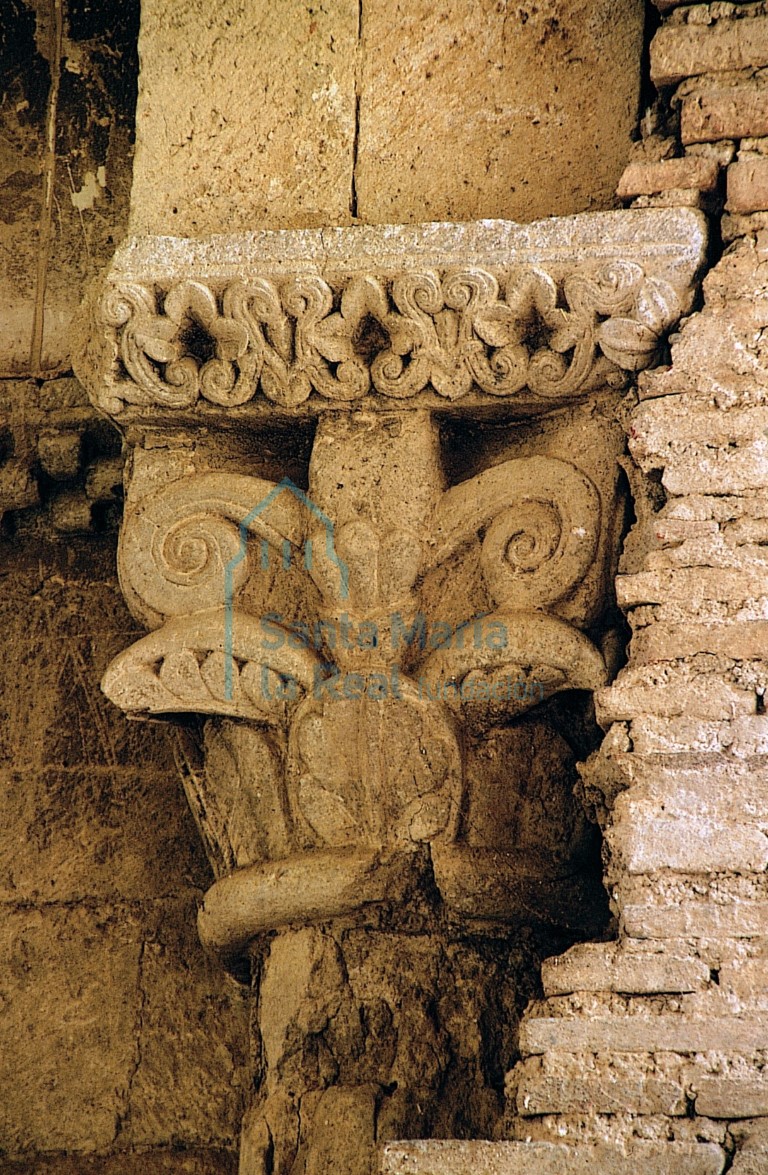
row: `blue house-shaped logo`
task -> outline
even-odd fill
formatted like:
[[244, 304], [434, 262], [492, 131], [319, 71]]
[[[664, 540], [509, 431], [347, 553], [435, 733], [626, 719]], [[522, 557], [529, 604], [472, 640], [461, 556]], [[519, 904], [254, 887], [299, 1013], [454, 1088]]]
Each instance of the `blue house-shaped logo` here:
[[[254, 520], [273, 503], [283, 491], [290, 492], [323, 525], [325, 532], [325, 553], [339, 571], [339, 588], [341, 598], [347, 599], [349, 590], [347, 565], [336, 553], [334, 541], [334, 524], [322, 510], [289, 478], [285, 477], [262, 499], [254, 505], [239, 524], [240, 540], [238, 552], [225, 566], [225, 638], [224, 643], [225, 665], [225, 700], [232, 700], [234, 659], [233, 648], [233, 618], [234, 570], [246, 556], [249, 527]], [[288, 539], [284, 539], [282, 545], [282, 568], [288, 570], [291, 564], [292, 545]], [[262, 571], [269, 568], [269, 543], [262, 538], [260, 564]], [[304, 545], [304, 567], [309, 571], [312, 567], [312, 541], [308, 538]]]

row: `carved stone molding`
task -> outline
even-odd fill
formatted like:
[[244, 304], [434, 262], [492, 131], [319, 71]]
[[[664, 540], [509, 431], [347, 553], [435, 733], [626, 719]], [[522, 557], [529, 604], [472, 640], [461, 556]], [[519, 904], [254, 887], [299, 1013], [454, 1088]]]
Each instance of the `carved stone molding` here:
[[[584, 866], [595, 840], [573, 791], [579, 739], [589, 739], [588, 694], [610, 678], [620, 637], [612, 626], [612, 586], [627, 507], [619, 463], [626, 438], [615, 414], [628, 374], [656, 361], [667, 333], [690, 307], [705, 240], [698, 214], [678, 210], [591, 215], [521, 227], [501, 222], [263, 233], [196, 241], [156, 238], [128, 241], [90, 296], [83, 313], [77, 370], [96, 404], [119, 424], [131, 447], [118, 565], [127, 605], [148, 633], [114, 660], [103, 679], [105, 693], [131, 717], [185, 719], [178, 755], [187, 794], [216, 877], [199, 911], [200, 938], [236, 973], [264, 965], [259, 999], [266, 1029], [264, 1082], [243, 1128], [242, 1175], [296, 1175], [305, 1168], [275, 1150], [316, 1112], [318, 1092], [368, 1118], [386, 1101], [394, 1138], [435, 1129], [490, 1132], [497, 1098], [481, 1056], [459, 1057], [451, 1024], [460, 1005], [479, 1026], [492, 1003], [505, 1026], [514, 1023], [518, 960], [511, 931], [551, 952], [565, 933], [598, 931], [606, 904], [598, 875]], [[295, 1028], [277, 1043], [285, 992], [302, 986]], [[409, 1041], [427, 1006], [434, 1007], [434, 1044], [412, 1050]], [[331, 1012], [315, 1024], [313, 987], [320, 972]], [[433, 1126], [449, 1081], [454, 1125]], [[393, 993], [385, 1015], [377, 993], [381, 984]], [[451, 999], [439, 990], [450, 973]]]
[[525, 228], [496, 220], [458, 226], [377, 227], [254, 233], [195, 242], [165, 237], [130, 240], [119, 250], [103, 282], [91, 294], [80, 369], [98, 406], [118, 418], [152, 410], [233, 409], [246, 404], [286, 409], [394, 401], [507, 400], [541, 410], [653, 364], [665, 333], [690, 307], [690, 272], [699, 263], [703, 234], [701, 219], [689, 210], [596, 214], [546, 221]]
[[[251, 724], [253, 735], [232, 742], [241, 773], [254, 758], [261, 764], [261, 798], [272, 787], [272, 806], [252, 805], [233, 857], [229, 825], [207, 833], [219, 873], [248, 868], [252, 888], [272, 860], [288, 873], [327, 872], [329, 855], [361, 854], [367, 876], [370, 858], [442, 843], [470, 856], [460, 885], [456, 868], [438, 870], [469, 912], [468, 879], [475, 876], [477, 899], [489, 882], [462, 830], [472, 805], [461, 732], [506, 724], [564, 690], [591, 690], [606, 681], [607, 667], [595, 642], [618, 508], [615, 466], [593, 456], [602, 442], [599, 420], [584, 426], [575, 452], [566, 432], [553, 449], [516, 448], [511, 424], [505, 457], [447, 487], [436, 408], [450, 404], [468, 421], [495, 409], [545, 417], [653, 362], [665, 331], [688, 309], [703, 247], [702, 221], [693, 211], [594, 214], [522, 227], [501, 222], [264, 233], [196, 241], [159, 238], [128, 241], [86, 303], [78, 370], [95, 403], [126, 427], [135, 447], [119, 553], [121, 585], [134, 615], [152, 632], [113, 661], [103, 683], [109, 698], [134, 716], [198, 714]], [[261, 420], [288, 412], [317, 418], [306, 492], [291, 481], [257, 476], [232, 462], [227, 430], [237, 420]], [[273, 913], [266, 898], [252, 931], [280, 922], [286, 901], [276, 898]], [[263, 589], [271, 567], [291, 575], [267, 601]], [[310, 908], [297, 881], [290, 919], [311, 917]]]

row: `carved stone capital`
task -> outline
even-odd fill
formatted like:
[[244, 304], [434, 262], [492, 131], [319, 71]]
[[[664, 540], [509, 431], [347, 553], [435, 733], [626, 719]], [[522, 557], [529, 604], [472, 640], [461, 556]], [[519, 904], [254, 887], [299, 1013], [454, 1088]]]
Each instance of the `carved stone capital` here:
[[701, 261], [704, 235], [700, 214], [686, 209], [591, 214], [521, 226], [502, 221], [251, 233], [192, 241], [166, 237], [130, 239], [120, 248], [102, 282], [93, 289], [82, 325], [78, 371], [99, 408], [123, 421], [192, 413], [199, 419], [244, 408], [319, 411], [323, 406], [480, 404], [505, 401], [524, 411], [543, 411], [653, 364], [666, 331], [690, 308], [693, 275]]
[[[119, 554], [120, 581], [132, 612], [151, 632], [112, 662], [103, 684], [108, 696], [132, 716], [208, 715], [204, 765], [188, 747], [187, 788], [218, 878], [201, 914], [202, 938], [231, 959], [264, 929], [326, 919], [400, 899], [428, 870], [455, 916], [507, 922], [532, 916], [570, 926], [585, 889], [575, 882], [578, 832], [567, 852], [527, 845], [515, 825], [493, 827], [494, 796], [478, 765], [492, 738], [514, 740], [515, 723], [531, 713], [549, 732], [546, 704], [564, 691], [589, 691], [607, 681], [605, 612], [623, 511], [617, 461], [624, 435], [610, 415], [627, 374], [655, 362], [665, 334], [690, 307], [705, 237], [697, 213], [675, 210], [590, 215], [520, 227], [503, 222], [260, 233], [195, 241], [155, 238], [128, 241], [92, 292], [84, 312], [78, 371], [96, 404], [115, 418], [134, 446]], [[281, 474], [270, 430], [287, 420], [312, 431], [311, 453], [298, 482]], [[447, 457], [445, 429], [452, 420], [478, 436]], [[511, 765], [502, 787], [523, 796], [525, 782]]]

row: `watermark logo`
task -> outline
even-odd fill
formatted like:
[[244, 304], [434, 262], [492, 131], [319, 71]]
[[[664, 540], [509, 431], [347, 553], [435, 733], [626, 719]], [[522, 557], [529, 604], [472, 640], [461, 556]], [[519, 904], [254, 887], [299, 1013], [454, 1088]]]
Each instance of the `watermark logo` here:
[[[225, 627], [224, 650], [225, 674], [224, 690], [226, 699], [231, 702], [233, 695], [234, 663], [233, 638], [234, 598], [234, 572], [246, 555], [248, 535], [251, 524], [284, 492], [292, 494], [321, 523], [325, 533], [325, 553], [339, 571], [339, 596], [345, 600], [349, 593], [349, 574], [347, 565], [337, 554], [334, 541], [334, 524], [322, 510], [289, 478], [285, 477], [263, 498], [257, 502], [241, 521], [239, 527], [240, 541], [238, 551], [225, 566]], [[283, 570], [290, 570], [293, 544], [287, 539], [282, 539], [281, 564]], [[260, 544], [260, 568], [265, 571], [270, 568], [270, 544], [262, 537]], [[303, 548], [303, 564], [306, 570], [311, 571], [313, 558], [312, 539], [306, 539]]]
[[[405, 650], [452, 654], [477, 649], [480, 662], [490, 657], [497, 667], [488, 678], [465, 672], [465, 680], [420, 677], [414, 684], [419, 698], [432, 701], [510, 702], [532, 704], [544, 700], [545, 691], [542, 682], [500, 673], [509, 639], [503, 620], [483, 612], [458, 625], [438, 620], [430, 622], [422, 611], [405, 616], [398, 611], [377, 623], [370, 619], [357, 620], [345, 613], [313, 623], [292, 622], [274, 611], [260, 618], [265, 648], [274, 651], [284, 647], [313, 650], [324, 655], [315, 668], [312, 692], [317, 699], [338, 700], [402, 698], [399, 659]], [[234, 602], [236, 569], [246, 557], [249, 534], [254, 522], [284, 493], [290, 493], [321, 525], [324, 536], [324, 555], [339, 572], [338, 597], [345, 601], [349, 596], [349, 568], [335, 549], [333, 521], [287, 476], [250, 509], [239, 524], [239, 548], [224, 568], [225, 623], [224, 646], [224, 697], [232, 702], [234, 690]], [[352, 673], [324, 659], [328, 652], [383, 648], [386, 641], [395, 655], [387, 673]], [[260, 539], [259, 567], [266, 572], [276, 556], [283, 571], [288, 571], [298, 554], [306, 571], [313, 571], [313, 539], [306, 539], [300, 549], [286, 537], [276, 546], [264, 537]], [[283, 675], [280, 683], [262, 666], [262, 689], [265, 700], [297, 700], [303, 691], [294, 677]]]

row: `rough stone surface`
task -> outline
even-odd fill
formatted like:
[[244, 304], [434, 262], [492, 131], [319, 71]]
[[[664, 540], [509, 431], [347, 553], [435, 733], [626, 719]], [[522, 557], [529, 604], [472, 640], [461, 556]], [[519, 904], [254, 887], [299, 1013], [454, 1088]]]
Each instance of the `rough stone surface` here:
[[461, 4], [364, 0], [362, 7], [362, 59], [359, 142], [356, 178], [359, 217], [377, 223], [505, 217], [525, 222], [544, 216], [611, 207], [614, 189], [625, 162], [639, 95], [637, 64], [642, 37], [643, 9], [635, 0], [593, 3], [586, 20], [583, 6], [571, 1], [513, 8], [490, 0], [461, 0]]
[[749, 213], [768, 209], [768, 159], [764, 156], [754, 156], [750, 158], [741, 158], [729, 166], [727, 181], [729, 211], [736, 213]]
[[238, 1159], [236, 1151], [221, 1149], [167, 1149], [155, 1148], [134, 1151], [120, 1150], [108, 1154], [47, 1156], [38, 1154], [33, 1159], [3, 1159], [3, 1175], [237, 1175]]
[[[3, 920], [3, 947], [2, 1004], [13, 1008], [13, 1016], [3, 1018], [2, 1088], [23, 1090], [23, 1097], [4, 1098], [0, 1132], [5, 1150], [12, 1154], [30, 1150], [106, 1149], [112, 1143], [127, 1112], [137, 1043], [133, 1032], [138, 1011], [138, 979], [141, 945], [136, 918], [125, 918], [123, 911], [103, 909], [94, 914], [82, 908], [51, 907], [6, 911]], [[86, 943], [92, 966], [85, 971], [75, 962]]]
[[534, 1169], [537, 1175], [588, 1175], [597, 1170], [608, 1175], [636, 1175], [640, 1171], [645, 1175], [720, 1175], [724, 1165], [724, 1154], [717, 1146], [636, 1142], [624, 1148], [601, 1145], [578, 1147], [545, 1142], [525, 1143], [485, 1143], [418, 1142], [384, 1147], [380, 1175], [528, 1175]]
[[[0, 895], [6, 964], [0, 976], [2, 1087], [0, 1137], [3, 1170], [67, 1175], [106, 1171], [208, 1174], [236, 1168], [227, 1147], [235, 1142], [248, 1073], [246, 1012], [242, 1001], [193, 939], [195, 897], [210, 879], [164, 734], [128, 723], [101, 699], [98, 672], [134, 625], [119, 597], [113, 573], [113, 538], [43, 539], [30, 522], [2, 540], [2, 612], [7, 654], [3, 659], [0, 749], [5, 818], [0, 844]], [[140, 1156], [129, 1150], [134, 1139], [150, 1147]], [[70, 1158], [45, 1154], [69, 1150]], [[99, 1158], [77, 1157], [98, 1150]], [[172, 1143], [190, 1150], [172, 1152]]]
[[[22, 2], [5, 6], [0, 37], [0, 92], [4, 95], [0, 120], [0, 249], [3, 259], [0, 286], [0, 378], [68, 371], [71, 323], [86, 284], [110, 257], [127, 221], [136, 83], [139, 4], [129, 0], [118, 7], [103, 4], [58, 6], [62, 16], [60, 29], [49, 10]], [[57, 77], [51, 87], [52, 63], [61, 62]]]
[[299, 0], [274, 6], [242, 4], [228, 0], [212, 9], [201, 0], [170, 7], [160, 1], [143, 5], [139, 46], [143, 68], [137, 110], [137, 141], [131, 204], [131, 231], [195, 236], [213, 232], [245, 230], [261, 225], [274, 227], [349, 223], [352, 217], [359, 12], [357, 3], [311, 5]]
[[[613, 189], [624, 163], [638, 99], [643, 6], [636, 0], [622, 0], [620, 20], [614, 4], [583, 22], [579, 6], [561, 2], [536, 10], [502, 8], [488, 1], [424, 8], [370, 0], [360, 5], [342, 1], [320, 9], [298, 1], [291, 7], [245, 14], [235, 3], [218, 8], [214, 20], [202, 21], [199, 3], [185, 4], [169, 15], [161, 4], [142, 9], [142, 72], [132, 218], [134, 232], [167, 232], [169, 228], [181, 235], [247, 228], [349, 223], [356, 218], [377, 223], [505, 217], [523, 220], [611, 205]], [[159, 199], [154, 177], [162, 172], [167, 178]]]

